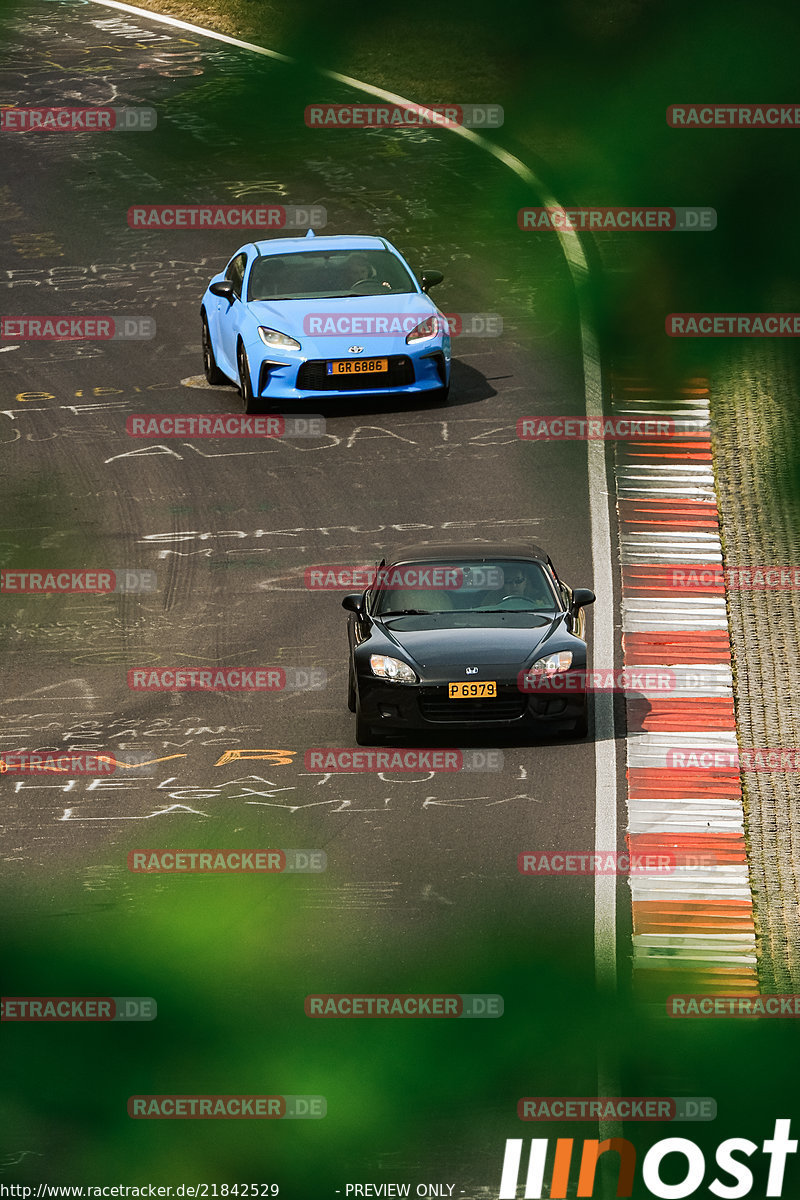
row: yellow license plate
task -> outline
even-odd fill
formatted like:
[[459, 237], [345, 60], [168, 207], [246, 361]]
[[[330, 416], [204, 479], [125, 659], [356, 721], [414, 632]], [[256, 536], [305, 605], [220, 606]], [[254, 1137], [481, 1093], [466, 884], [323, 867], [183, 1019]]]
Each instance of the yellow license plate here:
[[495, 681], [477, 681], [473, 682], [449, 682], [448, 687], [450, 699], [480, 699], [497, 698], [497, 685]]
[[336, 360], [327, 363], [327, 375], [343, 375], [384, 373], [388, 371], [388, 359], [384, 358], [368, 359]]

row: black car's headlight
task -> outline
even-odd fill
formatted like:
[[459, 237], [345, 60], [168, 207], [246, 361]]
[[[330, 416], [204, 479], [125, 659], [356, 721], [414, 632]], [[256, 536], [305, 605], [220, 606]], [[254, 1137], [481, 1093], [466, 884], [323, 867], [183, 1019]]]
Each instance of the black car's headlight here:
[[301, 346], [299, 342], [282, 332], [265, 327], [259, 327], [258, 332], [263, 343], [271, 349], [288, 350], [300, 350]]
[[410, 666], [398, 659], [381, 655], [373, 654], [370, 658], [370, 667], [374, 675], [394, 682], [407, 683], [414, 683], [418, 682], [417, 676]]
[[438, 332], [438, 317], [432, 316], [423, 321], [408, 333], [405, 339], [406, 344], [413, 344], [434, 338]]
[[546, 656], [535, 661], [524, 673], [526, 681], [534, 682], [541, 680], [542, 676], [548, 677], [568, 670], [572, 664], [573, 654], [568, 651], [561, 651]]

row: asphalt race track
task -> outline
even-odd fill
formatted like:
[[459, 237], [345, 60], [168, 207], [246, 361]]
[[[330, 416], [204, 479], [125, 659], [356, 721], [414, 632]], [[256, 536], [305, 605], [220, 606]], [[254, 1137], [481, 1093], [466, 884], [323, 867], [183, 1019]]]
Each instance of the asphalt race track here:
[[[284, 971], [286, 1010], [307, 992], [331, 990], [315, 964], [330, 945], [343, 944], [364, 963], [391, 944], [397, 978], [382, 980], [388, 991], [411, 991], [413, 955], [458, 943], [489, 963], [498, 926], [523, 945], [559, 946], [578, 978], [593, 976], [594, 880], [522, 878], [515, 862], [522, 849], [594, 848], [595, 777], [594, 737], [518, 744], [512, 739], [455, 738], [456, 745], [502, 750], [503, 768], [495, 772], [314, 774], [303, 759], [313, 747], [355, 747], [354, 720], [346, 705], [346, 634], [340, 592], [307, 590], [303, 572], [312, 565], [372, 563], [401, 545], [421, 541], [531, 538], [549, 549], [561, 576], [574, 586], [593, 586], [586, 443], [521, 443], [515, 425], [521, 416], [585, 411], [578, 319], [558, 241], [526, 241], [516, 227], [516, 208], [536, 201], [497, 163], [442, 131], [348, 135], [306, 129], [301, 111], [320, 89], [295, 68], [90, 4], [30, 1], [2, 17], [3, 103], [150, 106], [158, 110], [157, 130], [4, 135], [0, 278], [4, 315], [152, 317], [152, 339], [104, 342], [2, 340], [0, 426], [5, 484], [0, 559], [5, 569], [88, 568], [155, 572], [155, 591], [97, 596], [3, 595], [2, 751], [71, 750], [113, 754], [121, 764], [110, 778], [2, 778], [6, 918], [47, 942], [55, 925], [68, 946], [93, 927], [96, 947], [136, 928], [144, 943], [151, 920], [162, 932], [177, 881], [131, 876], [126, 855], [137, 847], [304, 847], [326, 852], [325, 874], [237, 884], [256, 923], [279, 888], [293, 912], [294, 954], [266, 939], [257, 951], [263, 971]], [[451, 401], [441, 409], [375, 400], [326, 402], [324, 437], [289, 439], [133, 439], [125, 431], [132, 414], [228, 414], [242, 411], [235, 387], [209, 387], [202, 375], [198, 302], [208, 280], [245, 239], [234, 230], [137, 230], [126, 216], [132, 205], [256, 202], [324, 206], [328, 233], [381, 233], [413, 264], [445, 271], [435, 302], [448, 312], [502, 315], [500, 337], [454, 337]], [[136, 692], [127, 687], [130, 668], [190, 667], [290, 668], [324, 680], [320, 687], [263, 694]], [[211, 976], [237, 925], [220, 917], [207, 939], [175, 937], [175, 959], [154, 966], [145, 994], [179, 993], [182, 970]], [[64, 1181], [72, 1168], [68, 1151], [29, 1129], [16, 1138]], [[80, 994], [106, 994], [108, 985], [85, 963]], [[444, 990], [502, 992], [485, 969], [482, 988], [453, 980]], [[472, 1149], [437, 1147], [452, 1174]], [[620, 947], [628, 936], [627, 885], [620, 879]], [[595, 1091], [594, 1060], [585, 1057], [584, 1095]], [[121, 1097], [148, 1088], [134, 1078], [118, 1082]], [[346, 991], [348, 958], [340, 956], [335, 990]], [[40, 977], [39, 990], [64, 991], [62, 979]], [[281, 110], [287, 119], [262, 126], [258, 114]], [[387, 1138], [389, 1165], [405, 1161]], [[348, 90], [327, 85], [327, 95], [344, 101]]]
[[[150, 135], [129, 133], [99, 143], [86, 134], [8, 140], [6, 204], [21, 210], [6, 222], [6, 308], [20, 313], [153, 315], [158, 329], [154, 340], [115, 345], [22, 344], [6, 354], [2, 430], [14, 518], [3, 531], [6, 564], [109, 565], [156, 571], [155, 595], [6, 600], [7, 693], [6, 739], [37, 746], [178, 755], [148, 778], [135, 771], [107, 788], [22, 786], [10, 797], [21, 862], [49, 871], [69, 856], [112, 859], [141, 836], [123, 822], [202, 796], [205, 832], [226, 839], [239, 824], [249, 833], [335, 847], [343, 878], [370, 880], [381, 894], [390, 882], [394, 919], [420, 912], [426, 884], [463, 905], [458, 874], [443, 873], [438, 854], [442, 836], [479, 871], [504, 880], [513, 857], [532, 835], [556, 847], [567, 829], [592, 845], [593, 759], [591, 744], [504, 745], [505, 770], [476, 780], [390, 781], [378, 789], [370, 776], [349, 775], [320, 784], [302, 770], [303, 751], [312, 746], [354, 746], [353, 723], [345, 705], [345, 620], [338, 593], [308, 593], [303, 570], [316, 564], [370, 563], [412, 540], [531, 538], [547, 546], [562, 576], [576, 585], [592, 586], [584, 445], [520, 445], [515, 422], [523, 415], [582, 411], [582, 379], [577, 336], [571, 354], [555, 357], [544, 340], [531, 351], [512, 336], [454, 341], [453, 393], [449, 407], [432, 411], [344, 401], [325, 410], [326, 436], [295, 440], [135, 441], [125, 434], [125, 418], [136, 413], [236, 413], [242, 410], [234, 387], [208, 388], [200, 372], [198, 305], [203, 283], [241, 242], [235, 231], [142, 233], [126, 228], [125, 211], [140, 195], [175, 194], [175, 180], [147, 184]], [[130, 694], [125, 677], [128, 667], [208, 665], [322, 668], [326, 687], [272, 695]], [[505, 289], [497, 263], [453, 239], [455, 221], [441, 214], [451, 240], [435, 247], [402, 243], [413, 263], [434, 255], [446, 273], [447, 301], [465, 312], [495, 312]], [[139, 69], [130, 83], [138, 52], [123, 42], [118, 72], [74, 77], [75, 99], [95, 104], [113, 85], [115, 101], [133, 105], [187, 86]], [[363, 183], [364, 198], [336, 221], [336, 196], [324, 193], [325, 162], [306, 167], [302, 154], [296, 194], [326, 201], [330, 232], [373, 231], [388, 202]], [[255, 821], [239, 785], [243, 767], [214, 767], [223, 752], [264, 747], [293, 752], [295, 762], [271, 770]], [[86, 63], [104, 55], [105, 39], [79, 8], [67, 25]], [[200, 146], [179, 171], [187, 202], [209, 187], [207, 157]], [[216, 50], [203, 56], [204, 83], [232, 74], [240, 53]], [[57, 54], [47, 32], [45, 5], [27, 46], [32, 57]], [[47, 88], [47, 74], [19, 71], [21, 88]], [[186, 141], [163, 120], [157, 138]], [[105, 202], [86, 183], [92, 161]], [[543, 272], [562, 270], [556, 244]], [[400, 212], [386, 221], [393, 237], [404, 227]], [[34, 257], [19, 253], [33, 238], [43, 249]], [[59, 24], [75, 10], [59, 6]], [[186, 812], [186, 834], [198, 818]]]

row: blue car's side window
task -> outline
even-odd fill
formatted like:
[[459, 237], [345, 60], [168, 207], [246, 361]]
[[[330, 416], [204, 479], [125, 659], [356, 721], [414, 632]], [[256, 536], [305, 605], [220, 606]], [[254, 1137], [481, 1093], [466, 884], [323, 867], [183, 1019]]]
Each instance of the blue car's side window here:
[[226, 271], [226, 279], [233, 283], [235, 294], [241, 299], [242, 284], [247, 260], [246, 255], [243, 253], [234, 257], [229, 264]]

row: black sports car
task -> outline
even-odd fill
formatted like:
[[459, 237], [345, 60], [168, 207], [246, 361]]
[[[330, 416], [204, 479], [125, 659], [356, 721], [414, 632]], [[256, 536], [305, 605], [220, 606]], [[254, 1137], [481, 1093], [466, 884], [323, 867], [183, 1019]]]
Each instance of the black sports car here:
[[573, 675], [586, 671], [585, 607], [596, 599], [589, 589], [571, 589], [560, 580], [546, 551], [530, 543], [494, 543], [415, 545], [378, 564], [374, 581], [362, 594], [348, 594], [341, 603], [348, 612], [349, 663], [348, 706], [356, 715], [356, 741], [363, 746], [411, 730], [510, 728], [559, 732], [574, 730], [579, 737], [588, 732], [586, 691], [528, 690], [526, 684], [568, 671]]

